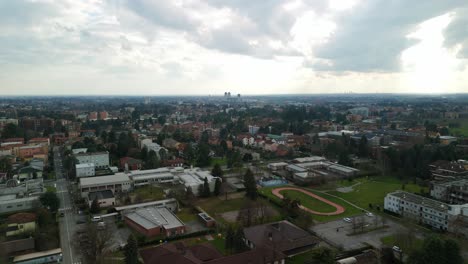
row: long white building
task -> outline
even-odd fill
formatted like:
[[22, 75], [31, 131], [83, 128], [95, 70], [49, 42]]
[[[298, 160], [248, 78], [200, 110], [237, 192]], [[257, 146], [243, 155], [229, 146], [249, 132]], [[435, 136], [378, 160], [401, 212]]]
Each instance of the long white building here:
[[384, 209], [402, 216], [416, 220], [418, 223], [428, 225], [436, 229], [443, 230], [449, 230], [451, 222], [454, 218], [461, 214], [465, 211], [468, 212], [468, 204], [464, 205], [452, 205], [418, 195], [403, 191], [398, 191], [387, 194], [384, 200]]

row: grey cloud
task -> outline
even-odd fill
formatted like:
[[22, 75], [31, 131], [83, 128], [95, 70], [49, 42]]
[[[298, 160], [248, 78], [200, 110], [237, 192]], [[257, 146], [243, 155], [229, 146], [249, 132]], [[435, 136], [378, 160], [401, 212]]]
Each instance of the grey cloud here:
[[[218, 29], [212, 29], [207, 32], [198, 30], [201, 25], [200, 21], [195, 20], [190, 16], [190, 12], [197, 9], [197, 3], [192, 3], [187, 6], [175, 6], [168, 4], [171, 1], [161, 1], [139, 0], [135, 1], [128, 1], [127, 5], [134, 13], [158, 26], [162, 26], [176, 30], [183, 31], [189, 39], [207, 48], [229, 53], [241, 54], [263, 58], [269, 58], [279, 55], [298, 55], [298, 53], [286, 46], [291, 39], [289, 32], [299, 14], [287, 12], [282, 6], [286, 1], [272, 0], [263, 0], [259, 1], [243, 0], [208, 0], [202, 4], [207, 4], [212, 8], [229, 8], [248, 21], [249, 25], [245, 25], [245, 21], [234, 21], [230, 24]], [[314, 0], [306, 2], [310, 8], [319, 9], [323, 9], [325, 5], [323, 1]], [[270, 41], [277, 41], [283, 44], [283, 48], [272, 48], [268, 45]], [[252, 40], [258, 42], [258, 45], [251, 45]]]
[[172, 1], [162, 1], [140, 0], [126, 0], [126, 6], [131, 10], [137, 14], [154, 23], [155, 24], [169, 28], [181, 30], [190, 30], [194, 29], [195, 21], [181, 8], [174, 5]]
[[397, 0], [392, 1], [384, 0], [376, 0], [374, 1], [365, 1], [340, 17], [337, 23], [337, 30], [328, 43], [314, 50], [314, 53], [318, 58], [328, 60], [332, 65], [315, 65], [315, 69], [329, 71], [386, 72], [398, 71], [400, 66], [400, 55], [403, 50], [414, 44], [414, 40], [410, 40], [405, 37], [408, 33], [412, 32], [418, 24], [424, 21], [451, 11], [465, 3], [465, 0], [448, 0], [444, 1], [434, 0], [417, 1]]
[[446, 29], [444, 33], [445, 39], [445, 45], [450, 48], [454, 47], [456, 45], [461, 45], [461, 48], [456, 56], [460, 58], [468, 59], [468, 4], [466, 4], [464, 8], [459, 8], [455, 11], [455, 15], [453, 19]]
[[38, 21], [58, 14], [57, 7], [49, 3], [43, 2], [45, 3], [34, 2], [22, 0], [7, 0], [3, 1], [0, 1], [0, 26], [19, 26], [32, 25], [38, 23]]

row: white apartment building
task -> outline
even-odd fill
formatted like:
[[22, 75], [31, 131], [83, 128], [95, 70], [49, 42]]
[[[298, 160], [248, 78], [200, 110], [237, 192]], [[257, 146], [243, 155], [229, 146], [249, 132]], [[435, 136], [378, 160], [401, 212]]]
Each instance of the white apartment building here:
[[81, 177], [86, 177], [95, 176], [95, 167], [94, 163], [85, 163], [81, 164], [81, 163], [75, 165], [76, 173], [76, 177], [80, 178]]
[[402, 216], [416, 220], [418, 223], [428, 225], [434, 228], [446, 231], [450, 228], [450, 223], [454, 218], [462, 213], [462, 212], [468, 205], [451, 205], [418, 195], [403, 191], [398, 191], [387, 194], [384, 200], [384, 209]]
[[95, 168], [99, 169], [108, 167], [109, 165], [109, 153], [107, 152], [96, 152], [92, 153], [80, 153], [75, 155], [76, 158], [80, 164], [89, 163], [93, 163], [95, 167]]

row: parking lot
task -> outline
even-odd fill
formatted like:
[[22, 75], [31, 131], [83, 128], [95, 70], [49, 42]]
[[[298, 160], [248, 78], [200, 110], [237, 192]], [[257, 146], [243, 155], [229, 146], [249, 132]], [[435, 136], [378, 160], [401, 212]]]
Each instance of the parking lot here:
[[[351, 250], [361, 248], [368, 245], [378, 248], [382, 246], [380, 239], [383, 237], [406, 230], [406, 228], [395, 222], [388, 219], [383, 220], [384, 225], [388, 227], [375, 230], [355, 235], [350, 235], [354, 231], [358, 232], [362, 229], [360, 227], [353, 230], [353, 225], [356, 226], [355, 221], [358, 219], [351, 219], [351, 222], [347, 222], [342, 219], [332, 221], [325, 223], [321, 223], [314, 226], [311, 229], [315, 234], [336, 247], [341, 247], [345, 250]], [[362, 219], [364, 227], [364, 230], [371, 230], [382, 226], [382, 217], [374, 215], [372, 216], [360, 215], [355, 217]]]

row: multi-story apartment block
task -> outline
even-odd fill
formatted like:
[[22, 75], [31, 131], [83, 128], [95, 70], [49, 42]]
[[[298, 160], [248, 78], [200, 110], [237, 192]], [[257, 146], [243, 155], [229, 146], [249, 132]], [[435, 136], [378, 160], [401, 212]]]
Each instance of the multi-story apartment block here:
[[430, 193], [433, 198], [452, 204], [468, 204], [468, 179], [462, 179], [460, 180], [441, 182], [433, 182], [432, 187]]
[[109, 153], [107, 152], [96, 152], [92, 153], [80, 153], [75, 155], [76, 158], [80, 164], [89, 163], [93, 163], [95, 167], [99, 169], [109, 167]]
[[403, 191], [398, 191], [387, 194], [384, 201], [384, 209], [404, 217], [412, 219], [421, 224], [424, 224], [436, 229], [444, 230], [448, 230], [451, 222], [454, 218], [461, 214], [463, 209], [468, 209], [468, 205], [452, 205], [407, 192]]

